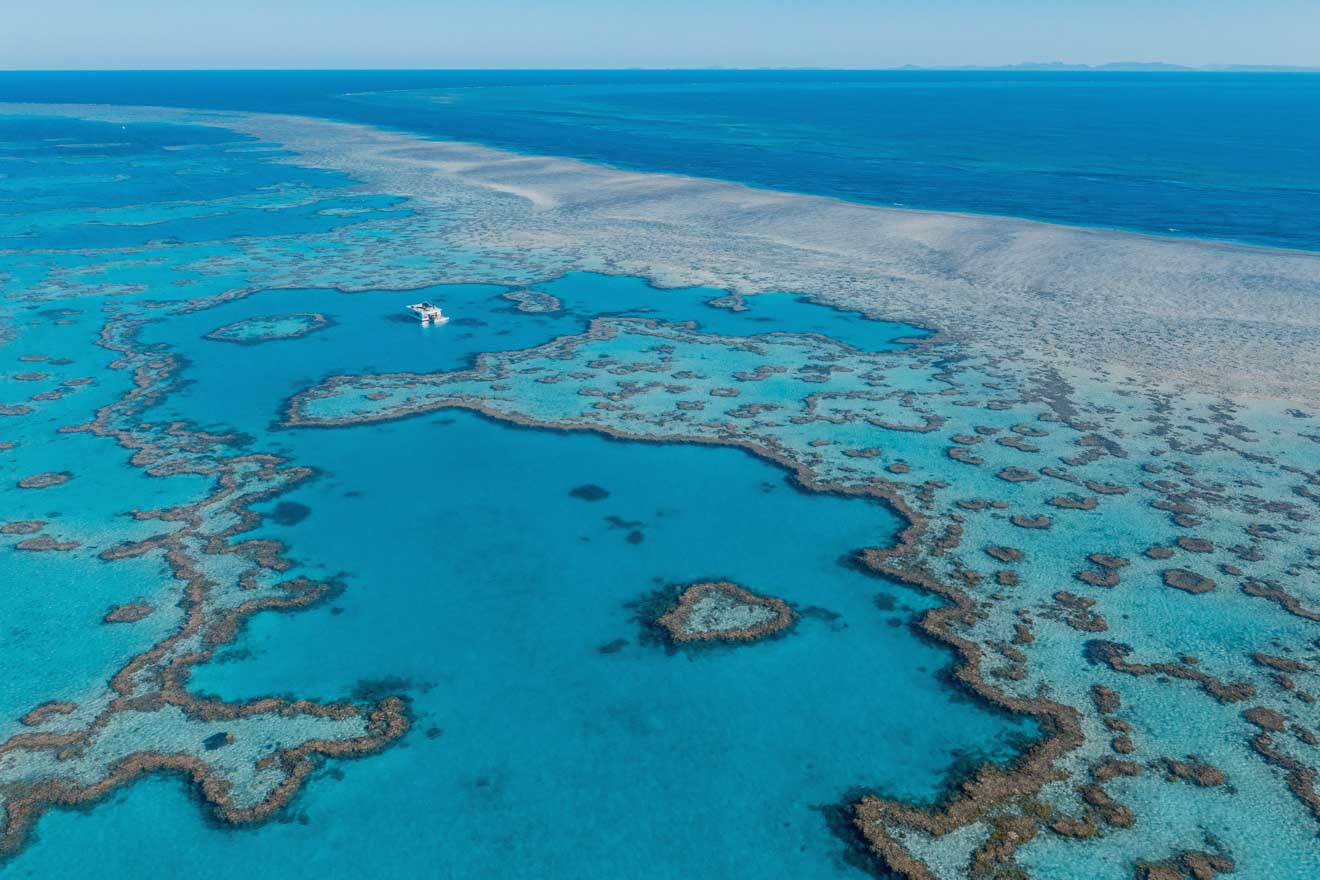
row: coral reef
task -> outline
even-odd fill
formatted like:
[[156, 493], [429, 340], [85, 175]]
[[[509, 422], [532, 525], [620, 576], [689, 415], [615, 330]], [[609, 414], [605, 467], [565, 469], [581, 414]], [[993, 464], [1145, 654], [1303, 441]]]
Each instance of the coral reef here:
[[729, 581], [706, 581], [689, 585], [680, 593], [677, 605], [657, 620], [674, 642], [681, 643], [718, 640], [736, 642], [751, 642], [782, 631], [791, 625], [795, 616], [790, 608], [780, 599], [759, 595]]

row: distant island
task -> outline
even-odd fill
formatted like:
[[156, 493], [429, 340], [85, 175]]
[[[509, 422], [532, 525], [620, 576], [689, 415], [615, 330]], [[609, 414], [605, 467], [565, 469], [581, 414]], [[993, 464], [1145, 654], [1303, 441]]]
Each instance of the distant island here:
[[1189, 66], [1157, 61], [1144, 62], [1138, 61], [1128, 61], [1110, 62], [1098, 65], [1076, 64], [1058, 61], [1045, 62], [1024, 62], [1008, 65], [969, 69], [1015, 70], [1034, 71], [1157, 72], [1319, 72], [1320, 67], [1311, 67], [1280, 65], [1258, 65], [1236, 64]]
[[[1168, 72], [1172, 73], [1201, 72], [1274, 73], [1320, 73], [1320, 66], [1272, 65], [1248, 64], [1184, 65], [1160, 61], [1118, 61], [1092, 65], [1059, 61], [1039, 62], [1022, 62], [999, 65], [963, 65], [953, 66], [909, 64], [872, 68], [878, 70], [916, 71], [992, 71], [1067, 72]], [[766, 67], [754, 68], [760, 70], [804, 70], [861, 69], [867, 68], [827, 68], [804, 66], [788, 67]], [[740, 68], [716, 66], [700, 69], [713, 70], [736, 70]], [[635, 67], [630, 70], [643, 70], [647, 68]]]

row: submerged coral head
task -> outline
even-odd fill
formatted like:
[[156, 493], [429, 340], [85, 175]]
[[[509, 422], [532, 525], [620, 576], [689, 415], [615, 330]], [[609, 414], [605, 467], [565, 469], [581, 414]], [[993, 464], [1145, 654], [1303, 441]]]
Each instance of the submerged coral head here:
[[685, 642], [719, 640], [726, 641], [752, 641], [778, 633], [792, 624], [795, 615], [783, 600], [754, 593], [730, 581], [702, 581], [683, 589], [674, 608], [657, 620], [674, 642]]

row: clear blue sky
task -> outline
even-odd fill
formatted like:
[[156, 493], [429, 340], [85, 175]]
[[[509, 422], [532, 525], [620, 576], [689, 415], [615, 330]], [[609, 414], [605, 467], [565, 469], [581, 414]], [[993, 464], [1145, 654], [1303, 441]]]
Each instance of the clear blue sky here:
[[1089, 64], [1120, 60], [1157, 60], [1193, 65], [1222, 63], [1320, 65], [1320, 0], [645, 0], [234, 0], [8, 0], [0, 26], [0, 68], [391, 67], [411, 68], [698, 67], [820, 66], [824, 67], [957, 66], [1052, 60]]

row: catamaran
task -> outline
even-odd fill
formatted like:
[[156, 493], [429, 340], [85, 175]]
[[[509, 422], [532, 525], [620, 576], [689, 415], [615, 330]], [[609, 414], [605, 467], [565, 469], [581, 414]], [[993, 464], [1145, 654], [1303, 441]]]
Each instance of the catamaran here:
[[423, 325], [436, 324], [444, 324], [450, 319], [443, 314], [440, 307], [428, 302], [424, 301], [419, 303], [406, 306], [415, 314]]

